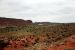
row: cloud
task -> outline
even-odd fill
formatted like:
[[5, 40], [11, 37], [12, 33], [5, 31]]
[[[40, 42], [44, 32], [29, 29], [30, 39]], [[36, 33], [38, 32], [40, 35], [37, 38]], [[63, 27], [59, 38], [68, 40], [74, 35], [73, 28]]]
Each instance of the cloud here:
[[[34, 21], [34, 22], [37, 21], [47, 21], [60, 22], [70, 22], [74, 21], [75, 23], [75, 20], [71, 20], [75, 18], [75, 13], [74, 15], [75, 11], [75, 0], [2, 0], [0, 4], [0, 16], [2, 16], [14, 18], [15, 18], [30, 19]], [[62, 20], [60, 21], [60, 19], [64, 19]]]

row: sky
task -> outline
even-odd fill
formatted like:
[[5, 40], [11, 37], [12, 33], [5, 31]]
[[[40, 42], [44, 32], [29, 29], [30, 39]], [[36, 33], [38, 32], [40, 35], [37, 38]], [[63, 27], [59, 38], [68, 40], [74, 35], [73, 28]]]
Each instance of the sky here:
[[34, 22], [60, 22], [64, 23], [71, 22], [75, 22], [75, 0], [0, 0], [0, 17], [15, 18], [28, 20], [32, 20]]

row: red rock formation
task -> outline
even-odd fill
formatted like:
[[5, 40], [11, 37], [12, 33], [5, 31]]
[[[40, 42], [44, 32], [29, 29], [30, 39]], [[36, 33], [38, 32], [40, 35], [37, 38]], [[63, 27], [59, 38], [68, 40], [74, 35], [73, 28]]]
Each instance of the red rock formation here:
[[22, 25], [31, 24], [33, 22], [30, 20], [26, 20], [18, 19], [8, 18], [4, 18], [0, 17], [0, 26], [7, 26], [18, 25]]

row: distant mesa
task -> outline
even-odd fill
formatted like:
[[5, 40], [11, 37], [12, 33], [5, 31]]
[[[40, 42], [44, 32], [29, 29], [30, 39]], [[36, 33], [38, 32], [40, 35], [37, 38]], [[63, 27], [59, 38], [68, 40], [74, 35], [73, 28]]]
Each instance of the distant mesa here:
[[33, 22], [30, 20], [25, 20], [21, 19], [9, 18], [0, 17], [0, 26], [14, 26], [12, 25], [16, 26], [23, 25], [31, 24]]

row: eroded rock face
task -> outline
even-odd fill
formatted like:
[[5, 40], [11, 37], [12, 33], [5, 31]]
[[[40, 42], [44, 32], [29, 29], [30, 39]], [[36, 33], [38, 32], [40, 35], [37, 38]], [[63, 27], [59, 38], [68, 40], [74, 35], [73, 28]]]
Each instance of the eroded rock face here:
[[25, 20], [19, 19], [7, 18], [1, 18], [0, 16], [0, 26], [7, 26], [18, 25], [22, 25], [31, 24], [33, 22], [30, 20]]

